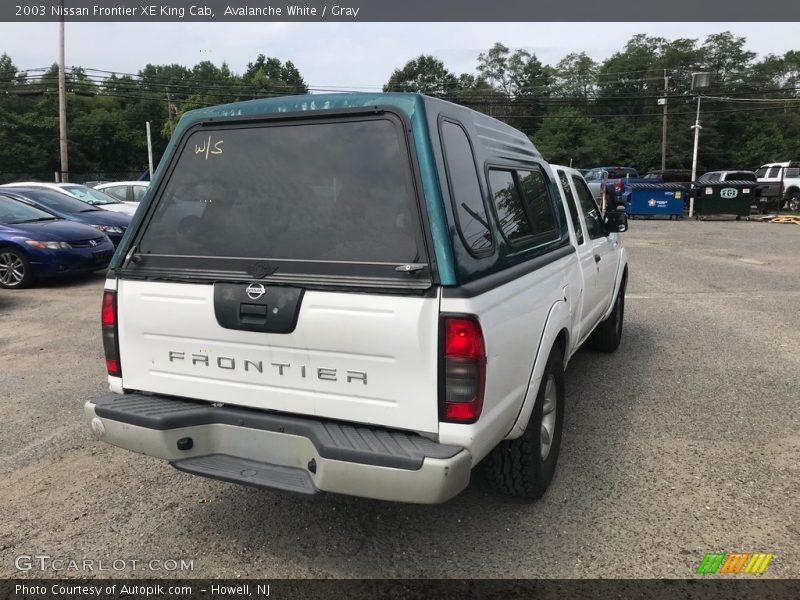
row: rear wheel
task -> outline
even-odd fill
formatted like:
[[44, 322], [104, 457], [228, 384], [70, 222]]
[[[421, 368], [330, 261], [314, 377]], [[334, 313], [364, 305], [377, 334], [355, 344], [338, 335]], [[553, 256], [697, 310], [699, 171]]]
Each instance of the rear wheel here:
[[484, 462], [486, 479], [492, 487], [506, 494], [531, 499], [538, 499], [545, 493], [554, 475], [560, 449], [564, 410], [564, 376], [561, 350], [557, 344], [551, 349], [529, 422], [523, 435], [517, 439], [502, 441], [487, 457]]
[[0, 248], [0, 287], [17, 289], [28, 287], [32, 281], [32, 277], [30, 265], [26, 256], [20, 251], [10, 248]]
[[789, 211], [795, 212], [800, 211], [800, 191], [795, 190], [789, 193], [787, 197], [787, 206]]
[[588, 339], [588, 345], [590, 349], [602, 352], [614, 352], [619, 346], [621, 341], [624, 319], [624, 309], [626, 281], [623, 280], [610, 315], [603, 321], [599, 323]]

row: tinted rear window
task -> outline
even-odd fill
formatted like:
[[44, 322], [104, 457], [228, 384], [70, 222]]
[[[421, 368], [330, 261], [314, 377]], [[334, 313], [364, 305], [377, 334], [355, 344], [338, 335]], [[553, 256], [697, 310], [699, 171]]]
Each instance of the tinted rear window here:
[[621, 169], [608, 169], [609, 179], [616, 179], [630, 177], [634, 178], [638, 177], [638, 173], [633, 169], [627, 168]]
[[725, 180], [730, 181], [756, 181], [755, 173], [751, 172], [730, 172], [725, 175]]
[[[407, 148], [398, 122], [385, 118], [331, 122], [309, 121], [200, 130], [191, 134], [160, 197], [153, 216], [139, 242], [138, 251], [143, 254], [240, 259], [268, 259], [292, 261], [345, 261], [401, 264], [420, 261], [419, 222]], [[290, 263], [281, 267], [282, 272], [294, 270]]]

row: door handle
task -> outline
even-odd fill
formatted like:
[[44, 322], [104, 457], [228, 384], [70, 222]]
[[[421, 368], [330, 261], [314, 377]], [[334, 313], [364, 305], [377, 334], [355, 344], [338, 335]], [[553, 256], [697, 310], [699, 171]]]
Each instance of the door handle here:
[[601, 258], [601, 256], [597, 254], [595, 254], [594, 257], [595, 262], [598, 263], [600, 262]]

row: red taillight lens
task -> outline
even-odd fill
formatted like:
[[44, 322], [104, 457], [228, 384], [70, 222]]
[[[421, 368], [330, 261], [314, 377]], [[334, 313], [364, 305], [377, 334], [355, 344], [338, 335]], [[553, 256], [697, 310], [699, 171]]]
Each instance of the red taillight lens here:
[[105, 291], [103, 295], [101, 314], [101, 322], [103, 326], [116, 325], [116, 318], [115, 293], [111, 291]]
[[622, 182], [621, 180], [617, 180], [616, 182], [615, 180], [614, 188], [616, 192], [617, 192], [621, 191], [622, 187]]
[[475, 422], [480, 415], [483, 402], [486, 358], [483, 337], [480, 325], [474, 317], [444, 317], [443, 322], [443, 341], [442, 345], [443, 383], [440, 400], [442, 421], [469, 423]]
[[104, 291], [101, 313], [102, 334], [107, 371], [110, 376], [121, 377], [121, 368], [119, 358], [118, 333], [117, 322], [117, 313], [116, 292], [110, 291]]
[[483, 342], [482, 335], [479, 324], [475, 321], [471, 319], [459, 318], [447, 318], [445, 321], [445, 347], [444, 352], [446, 358], [460, 357], [473, 358], [483, 354]]

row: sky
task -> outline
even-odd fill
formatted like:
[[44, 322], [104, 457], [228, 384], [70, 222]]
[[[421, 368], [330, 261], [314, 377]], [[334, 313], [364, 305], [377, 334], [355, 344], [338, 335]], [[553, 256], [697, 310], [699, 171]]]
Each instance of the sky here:
[[[669, 38], [694, 38], [702, 42], [709, 34], [727, 31], [747, 38], [747, 48], [761, 56], [800, 49], [796, 23], [331, 23], [66, 23], [66, 65], [133, 74], [147, 64], [181, 64], [188, 67], [207, 59], [218, 65], [226, 61], [233, 72], [240, 73], [260, 53], [285, 61], [290, 60], [297, 66], [309, 87], [331, 87], [370, 91], [379, 89], [388, 79], [394, 69], [420, 54], [434, 54], [452, 71], [474, 73], [477, 56], [499, 41], [512, 49], [522, 48], [536, 54], [543, 63], [554, 65], [568, 53], [584, 51], [599, 62], [621, 49], [634, 34], [641, 33]], [[58, 59], [58, 23], [0, 23], [0, 54], [7, 52], [20, 70], [47, 67]]]

